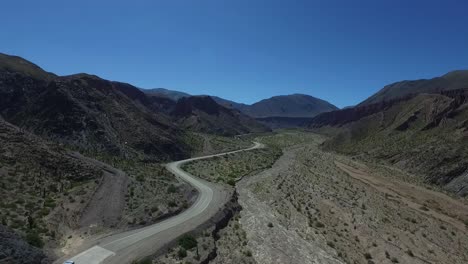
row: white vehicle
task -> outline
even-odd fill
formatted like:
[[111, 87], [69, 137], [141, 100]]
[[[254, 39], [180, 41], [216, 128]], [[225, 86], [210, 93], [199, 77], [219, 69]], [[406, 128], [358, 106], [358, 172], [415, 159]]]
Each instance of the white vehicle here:
[[75, 262], [70, 260], [66, 261], [65, 260], [64, 264], [75, 264]]

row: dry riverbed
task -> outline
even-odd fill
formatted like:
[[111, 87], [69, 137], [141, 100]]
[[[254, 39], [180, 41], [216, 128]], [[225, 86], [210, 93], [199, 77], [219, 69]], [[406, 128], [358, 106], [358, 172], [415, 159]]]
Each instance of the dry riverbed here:
[[[152, 262], [157, 263], [200, 263], [207, 260], [211, 263], [359, 263], [367, 264], [382, 263], [468, 263], [468, 206], [466, 201], [437, 191], [416, 180], [417, 177], [391, 167], [359, 162], [351, 158], [320, 150], [320, 144], [326, 139], [319, 135], [303, 132], [286, 131], [275, 135], [258, 138], [263, 144], [283, 149], [283, 155], [271, 166], [256, 174], [248, 174], [234, 186], [239, 194], [238, 203], [243, 209], [231, 219], [228, 225], [217, 233], [217, 237], [200, 235], [196, 238], [201, 246], [199, 259], [195, 250], [188, 250], [188, 257], [180, 258], [178, 248]], [[248, 165], [252, 167], [264, 158], [252, 159], [246, 156], [234, 155], [226, 158], [203, 161], [192, 165], [189, 169], [199, 168], [208, 175], [203, 178], [216, 181], [218, 175], [229, 175]], [[215, 248], [216, 256], [207, 257]]]
[[240, 222], [247, 233], [248, 245], [251, 249], [255, 260], [260, 263], [468, 263], [468, 231], [465, 223], [468, 218], [468, 207], [465, 202], [446, 195], [398, 180], [399, 177], [385, 177], [375, 167], [371, 168], [345, 157], [321, 151], [318, 145], [321, 141], [317, 135], [318, 140], [310, 144], [303, 144], [287, 149], [281, 159], [270, 169], [250, 178], [243, 180], [238, 186], [240, 197], [239, 202], [243, 208]]

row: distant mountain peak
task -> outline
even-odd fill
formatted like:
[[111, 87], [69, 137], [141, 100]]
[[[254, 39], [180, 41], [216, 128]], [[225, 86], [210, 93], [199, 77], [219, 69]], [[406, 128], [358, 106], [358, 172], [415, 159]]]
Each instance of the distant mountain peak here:
[[265, 99], [251, 105], [246, 109], [244, 111], [251, 116], [259, 118], [272, 117], [312, 117], [323, 112], [337, 110], [338, 108], [328, 102], [310, 95], [300, 94], [292, 94], [288, 95], [284, 95], [274, 96], [268, 99]]

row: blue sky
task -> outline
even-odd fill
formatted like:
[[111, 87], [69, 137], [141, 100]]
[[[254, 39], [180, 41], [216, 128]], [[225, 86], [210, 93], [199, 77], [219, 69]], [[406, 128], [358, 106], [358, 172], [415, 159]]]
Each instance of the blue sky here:
[[45, 69], [61, 75], [83, 72], [92, 73], [107, 79], [127, 82], [143, 88], [163, 87], [195, 94], [210, 94], [245, 103], [250, 103], [279, 94], [304, 93], [325, 99], [341, 107], [358, 103], [387, 84], [398, 80], [435, 77], [456, 69], [468, 69], [468, 1], [373, 0], [358, 1], [239, 0], [231, 0], [101, 1], [33, 1], [15, 0], [2, 3], [2, 30], [0, 34], [0, 52], [18, 55], [36, 63]]

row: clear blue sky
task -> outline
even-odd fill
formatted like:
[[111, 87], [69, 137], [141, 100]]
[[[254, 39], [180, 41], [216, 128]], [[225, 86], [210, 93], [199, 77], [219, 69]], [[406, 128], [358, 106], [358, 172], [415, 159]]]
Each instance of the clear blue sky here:
[[93, 73], [107, 79], [127, 82], [143, 88], [163, 87], [195, 94], [210, 94], [245, 103], [249, 103], [278, 94], [304, 93], [325, 99], [341, 107], [356, 104], [389, 83], [400, 80], [434, 77], [452, 70], [468, 68], [468, 1], [394, 0], [339, 1], [249, 0], [209, 0], [125, 1], [108, 0], [84, 1], [15, 0], [2, 2], [2, 29], [0, 33], [0, 52], [22, 56], [57, 74], [63, 75], [81, 72]]

